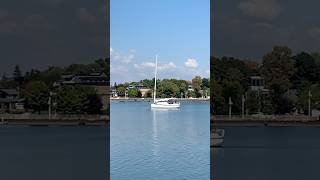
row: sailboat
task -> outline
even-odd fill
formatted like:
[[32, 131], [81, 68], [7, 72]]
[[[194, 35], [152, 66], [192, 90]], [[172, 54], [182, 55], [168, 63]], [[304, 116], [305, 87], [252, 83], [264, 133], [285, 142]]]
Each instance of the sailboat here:
[[153, 99], [153, 103], [151, 103], [151, 108], [160, 108], [169, 109], [176, 108], [180, 108], [180, 102], [177, 102], [177, 100], [173, 98], [169, 98], [157, 99], [156, 98], [157, 78], [157, 59], [158, 57], [156, 56], [155, 70], [154, 87]]
[[224, 140], [224, 136], [225, 132], [224, 129], [217, 129], [215, 128], [211, 130], [210, 141], [210, 146], [213, 147], [222, 147]]
[[215, 122], [214, 115], [212, 120], [211, 118], [210, 138], [210, 147], [222, 147], [224, 142], [224, 140], [225, 130], [223, 129], [219, 129], [215, 127], [217, 126], [213, 123]]

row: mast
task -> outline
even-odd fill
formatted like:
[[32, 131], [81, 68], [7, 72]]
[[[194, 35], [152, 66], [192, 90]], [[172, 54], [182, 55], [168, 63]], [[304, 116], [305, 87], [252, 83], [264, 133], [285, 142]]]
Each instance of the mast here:
[[155, 80], [154, 85], [154, 104], [156, 101], [156, 88], [157, 74], [157, 56], [159, 55], [156, 55], [156, 59], [155, 68], [155, 78], [154, 82]]

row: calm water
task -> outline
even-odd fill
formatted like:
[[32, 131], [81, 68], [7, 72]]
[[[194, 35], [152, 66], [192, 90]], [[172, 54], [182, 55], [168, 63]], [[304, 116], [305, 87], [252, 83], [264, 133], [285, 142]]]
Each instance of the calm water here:
[[285, 180], [283, 179], [298, 180], [304, 179], [319, 180], [320, 174], [320, 128], [300, 127], [265, 127], [253, 128], [235, 127], [233, 128], [226, 128], [225, 141], [225, 146], [215, 151], [211, 151], [213, 165], [211, 168], [215, 180], [232, 180], [236, 179], [255, 180]]
[[209, 179], [210, 173], [209, 122], [209, 102], [203, 102], [195, 103], [183, 102], [180, 110], [151, 110], [149, 102], [111, 102], [111, 179], [127, 180], [163, 180], [180, 180], [184, 179], [197, 180], [202, 180]]
[[106, 127], [69, 127], [65, 126], [49, 127], [19, 126], [0, 126], [0, 153], [1, 157], [0, 164], [0, 179], [3, 180], [60, 180], [86, 180], [90, 179], [99, 180], [106, 180], [108, 177], [108, 155], [109, 151], [108, 140], [109, 129]]

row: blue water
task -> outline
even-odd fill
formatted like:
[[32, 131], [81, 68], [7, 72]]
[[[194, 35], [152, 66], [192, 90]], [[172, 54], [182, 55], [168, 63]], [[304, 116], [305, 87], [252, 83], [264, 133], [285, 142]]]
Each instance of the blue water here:
[[105, 127], [54, 126], [50, 127], [16, 126], [0, 126], [0, 154], [1, 158], [0, 163], [0, 180], [19, 180], [23, 179], [28, 180], [86, 180], [90, 179], [99, 180], [104, 180], [108, 179], [109, 165], [109, 128]]
[[211, 158], [212, 165], [211, 170], [212, 176], [214, 180], [232, 180], [236, 179], [255, 180], [285, 180], [283, 179], [298, 180], [304, 179], [313, 180], [319, 180], [320, 174], [319, 168], [320, 160], [320, 128], [304, 127], [234, 127], [230, 128], [225, 128], [225, 143], [223, 148], [219, 148], [215, 150], [211, 150]]
[[117, 102], [115, 101], [111, 103], [111, 170], [111, 179], [128, 180], [180, 180], [184, 179], [193, 180], [204, 180], [210, 178], [210, 174], [209, 121], [209, 102], [182, 102], [180, 110], [151, 110], [149, 102]]

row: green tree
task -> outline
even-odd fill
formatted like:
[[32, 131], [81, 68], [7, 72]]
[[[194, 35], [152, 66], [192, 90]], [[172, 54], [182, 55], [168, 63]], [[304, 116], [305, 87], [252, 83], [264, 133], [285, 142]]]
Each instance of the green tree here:
[[22, 82], [23, 82], [23, 78], [19, 65], [16, 65], [14, 69], [13, 76], [14, 79], [16, 83], [16, 86], [21, 86]]
[[96, 89], [95, 89], [91, 87], [81, 86], [80, 91], [82, 92], [78, 92], [83, 94], [82, 97], [82, 101], [83, 107], [81, 108], [82, 110], [82, 112], [84, 112], [88, 114], [100, 114], [102, 113], [102, 109], [103, 105], [101, 101], [101, 98], [97, 93]]
[[39, 78], [41, 79], [49, 85], [51, 85], [56, 81], [60, 79], [64, 72], [64, 70], [62, 68], [58, 67], [49, 67], [48, 69], [41, 73], [39, 74], [41, 74]]
[[14, 69], [13, 76], [16, 80], [17, 80], [22, 77], [22, 75], [19, 65], [16, 65]]
[[303, 86], [307, 84], [311, 84], [316, 83], [317, 80], [319, 80], [317, 69], [317, 66], [314, 59], [310, 54], [303, 52], [302, 52], [293, 57], [294, 61], [295, 59], [295, 64], [296, 72], [294, 73], [293, 80], [294, 86], [299, 89], [303, 88]]
[[304, 87], [298, 96], [298, 107], [306, 114], [308, 114], [309, 90], [311, 91], [311, 103], [312, 109], [316, 109], [320, 110], [320, 83], [316, 83], [318, 84], [314, 84], [309, 87]]
[[123, 97], [124, 97], [126, 92], [126, 88], [122, 86], [118, 86], [116, 90], [118, 95], [118, 96]]
[[272, 103], [276, 110], [276, 113], [279, 113], [281, 108], [282, 104], [279, 100], [281, 100], [282, 95], [287, 91], [288, 91], [292, 84], [290, 80], [295, 72], [294, 64], [291, 58], [291, 54], [292, 54], [291, 50], [287, 47], [279, 46], [274, 46], [273, 51], [267, 54], [263, 57], [263, 65], [261, 70], [264, 78], [265, 78], [267, 87], [272, 90]]
[[58, 90], [57, 95], [57, 110], [58, 112], [62, 112], [64, 114], [75, 114], [73, 113], [81, 114], [83, 99], [80, 97], [84, 95], [81, 93], [83, 92], [79, 93], [80, 89], [81, 91], [80, 86], [64, 86]]
[[[178, 97], [179, 93], [180, 93], [180, 89], [179, 88], [176, 84], [169, 80], [163, 80], [160, 84], [159, 94], [160, 92], [159, 96], [163, 98]], [[158, 89], [157, 92], [158, 94]]]
[[208, 88], [210, 88], [210, 83], [208, 78], [203, 78], [202, 80], [202, 84], [201, 88], [203, 89]]
[[249, 114], [253, 114], [258, 113], [260, 104], [259, 105], [259, 101], [260, 101], [258, 96], [258, 92], [253, 91], [249, 91], [247, 94], [246, 101], [245, 100], [246, 104], [246, 108]]
[[128, 92], [128, 96], [131, 98], [136, 98], [138, 95], [139, 90], [135, 89], [129, 89]]
[[201, 89], [202, 84], [202, 80], [200, 76], [197, 76], [193, 78], [192, 81], [192, 86], [195, 91], [200, 91]]
[[48, 107], [49, 87], [42, 81], [33, 81], [28, 83], [27, 83], [25, 88], [23, 92], [23, 96], [25, 99], [25, 107], [32, 109], [37, 112], [40, 113], [40, 111], [49, 109], [48, 108]]
[[65, 114], [100, 114], [101, 112], [102, 104], [100, 96], [97, 93], [95, 89], [91, 87], [85, 86], [75, 85], [77, 86], [64, 86], [60, 88], [57, 92], [57, 110]]

